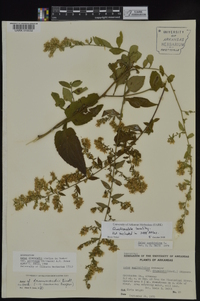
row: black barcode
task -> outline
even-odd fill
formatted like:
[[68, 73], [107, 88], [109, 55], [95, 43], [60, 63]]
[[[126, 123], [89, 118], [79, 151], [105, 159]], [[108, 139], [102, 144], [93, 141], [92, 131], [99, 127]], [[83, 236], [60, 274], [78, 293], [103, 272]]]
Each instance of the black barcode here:
[[22, 30], [22, 31], [26, 30], [24, 31], [29, 30], [27, 31], [31, 30], [34, 30], [35, 28], [35, 24], [13, 24], [13, 30]]

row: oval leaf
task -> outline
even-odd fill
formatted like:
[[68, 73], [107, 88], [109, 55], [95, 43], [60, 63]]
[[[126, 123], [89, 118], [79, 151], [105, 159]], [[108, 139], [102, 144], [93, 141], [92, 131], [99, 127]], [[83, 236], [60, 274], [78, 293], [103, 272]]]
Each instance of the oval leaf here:
[[104, 46], [110, 48], [112, 48], [112, 45], [107, 41], [98, 37], [93, 37], [94, 43], [99, 46]]
[[116, 194], [112, 196], [110, 197], [116, 199], [117, 199], [123, 196], [125, 194]]
[[108, 208], [109, 207], [105, 204], [100, 202], [96, 202], [96, 204], [100, 207], [104, 208]]
[[95, 222], [98, 228], [101, 228], [101, 224], [97, 221], [95, 219]]
[[125, 51], [125, 50], [118, 48], [112, 48], [108, 50], [113, 54], [116, 55], [120, 54]]
[[195, 134], [191, 133], [186, 137], [189, 139], [193, 137], [194, 135]]
[[116, 38], [116, 42], [119, 48], [120, 48], [121, 45], [123, 41], [123, 35], [122, 31], [120, 31], [119, 35], [120, 36]]
[[70, 101], [71, 103], [72, 99], [72, 93], [70, 92], [71, 91], [66, 88], [63, 88], [63, 97], [66, 101]]
[[164, 76], [165, 72], [164, 74], [164, 69], [162, 65], [160, 65], [159, 68], [159, 70], [162, 76]]
[[128, 89], [133, 92], [136, 92], [141, 89], [144, 84], [145, 76], [133, 76], [131, 77], [130, 77], [127, 83]]
[[72, 87], [77, 87], [81, 85], [82, 83], [82, 81], [81, 80], [77, 80], [72, 83]]
[[85, 161], [83, 156], [82, 149], [80, 142], [75, 132], [72, 128], [68, 128], [64, 130], [56, 132], [55, 137], [55, 145], [58, 152], [62, 159], [70, 165], [76, 168], [80, 171], [85, 175], [86, 175], [86, 168]]
[[121, 186], [122, 185], [121, 181], [120, 181], [116, 179], [113, 180], [116, 185]]
[[163, 87], [163, 83], [161, 79], [160, 74], [156, 71], [152, 71], [151, 75], [150, 76], [150, 85], [153, 90], [156, 91], [160, 88]]
[[167, 80], [170, 84], [172, 82], [175, 76], [176, 75], [171, 74], [171, 75], [167, 77]]
[[184, 127], [180, 121], [178, 123], [179, 128], [181, 131], [185, 131]]
[[148, 55], [147, 58], [147, 60], [150, 65], [150, 68], [152, 64], [154, 59], [153, 55]]
[[110, 190], [111, 189], [110, 185], [106, 182], [102, 180], [101, 181], [102, 183], [105, 188]]
[[151, 102], [146, 98], [138, 97], [135, 97], [131, 98], [126, 98], [126, 99], [132, 107], [136, 108], [145, 107], [151, 107], [156, 105], [156, 104]]
[[75, 93], [77, 95], [79, 95], [89, 89], [87, 87], [81, 88], [82, 87], [78, 88], [72, 92]]
[[64, 87], [71, 88], [70, 84], [67, 82], [63, 81], [59, 81], [60, 85], [62, 85]]
[[123, 167], [125, 160], [122, 160], [122, 161], [115, 163], [115, 168], [118, 169], [122, 167]]

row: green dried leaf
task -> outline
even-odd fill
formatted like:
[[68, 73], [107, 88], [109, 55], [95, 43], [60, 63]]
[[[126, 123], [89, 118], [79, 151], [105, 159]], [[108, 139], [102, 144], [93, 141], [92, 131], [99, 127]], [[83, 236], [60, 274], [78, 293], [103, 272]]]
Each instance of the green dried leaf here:
[[116, 144], [117, 145], [118, 145], [122, 142], [123, 143], [125, 143], [130, 140], [135, 141], [136, 139], [136, 137], [133, 132], [127, 132], [119, 131], [114, 138], [114, 140]]
[[97, 161], [97, 163], [100, 168], [102, 168], [102, 161], [98, 156]]
[[95, 222], [98, 228], [101, 228], [101, 224], [97, 221], [95, 219]]
[[99, 104], [101, 105], [97, 105], [96, 107], [89, 109], [89, 113], [93, 114], [92, 115], [92, 117], [94, 117], [100, 112], [103, 107], [103, 104]]
[[63, 193], [61, 192], [57, 192], [59, 193], [59, 195], [63, 196], [67, 196]]
[[110, 185], [106, 182], [102, 180], [101, 181], [102, 183], [105, 188], [109, 190], [111, 189]]
[[193, 137], [195, 136], [193, 135], [195, 134], [191, 133], [186, 137], [189, 139]]
[[167, 80], [170, 84], [172, 82], [175, 76], [176, 75], [172, 75], [171, 73], [171, 75], [167, 77]]
[[96, 204], [100, 207], [104, 208], [108, 208], [109, 207], [105, 204], [100, 202], [96, 202]]
[[121, 115], [116, 111], [113, 109], [109, 109], [111, 110], [104, 110], [102, 116], [103, 117], [108, 115], [109, 116], [116, 116], [117, 117]]
[[102, 108], [103, 105], [99, 105], [96, 107], [90, 110], [88, 110], [88, 108], [94, 105], [98, 102], [99, 97], [98, 94], [94, 93], [93, 94], [89, 94], [87, 97], [83, 97], [81, 98], [77, 101], [71, 103], [70, 106], [67, 107], [65, 111], [66, 116], [76, 125], [81, 125], [86, 123], [92, 120], [92, 118], [96, 116]]
[[150, 102], [147, 98], [139, 97], [134, 97], [132, 98], [126, 98], [126, 102], [127, 100], [131, 106], [135, 108], [146, 107], [151, 107], [157, 105], [157, 104]]
[[57, 150], [59, 154], [65, 162], [76, 168], [80, 171], [85, 175], [86, 175], [86, 167], [82, 151], [82, 148], [79, 140], [75, 132], [72, 128], [68, 128], [61, 131], [56, 132], [55, 137], [55, 145]]
[[63, 88], [63, 97], [66, 101], [70, 101], [71, 103], [72, 99], [72, 95], [71, 91], [66, 88]]
[[94, 243], [99, 240], [99, 238], [93, 237], [91, 239], [92, 244], [93, 243]]
[[134, 125], [129, 125], [124, 127], [124, 129], [127, 129], [131, 131], [137, 131], [142, 132], [142, 130], [138, 124], [132, 124]]
[[82, 83], [82, 81], [80, 80], [75, 80], [72, 84], [71, 83], [72, 87], [77, 87], [81, 85]]
[[67, 82], [63, 81], [59, 81], [60, 85], [62, 85], [62, 86], [67, 88], [71, 88], [71, 85]]
[[[114, 69], [113, 67], [113, 73], [110, 77], [114, 79], [115, 81], [116, 79], [116, 84], [114, 92], [114, 94], [118, 86], [125, 83], [128, 78], [130, 74], [130, 71], [127, 72], [127, 68], [124, 66], [121, 67], [117, 69]], [[111, 69], [111, 66], [110, 67]]]
[[159, 68], [159, 70], [162, 76], [164, 76], [165, 72], [164, 74], [164, 69], [162, 65], [160, 65]]
[[[192, 146], [189, 144], [188, 143], [186, 154], [185, 152], [184, 158], [186, 159], [190, 157], [191, 156], [191, 152]], [[187, 167], [191, 167], [187, 164], [186, 165]]]
[[130, 62], [133, 63], [137, 62], [140, 58], [142, 54], [138, 51], [138, 46], [136, 45], [132, 45], [129, 50], [129, 54]]
[[185, 131], [184, 127], [180, 121], [178, 123], [179, 128], [181, 131]]
[[75, 185], [76, 190], [80, 196], [81, 192], [81, 191], [78, 185]]
[[129, 91], [136, 92], [140, 90], [144, 84], [145, 76], [134, 76], [130, 77], [127, 83], [127, 88], [128, 86]]
[[148, 55], [147, 58], [147, 60], [150, 65], [150, 67], [151, 67], [154, 60], [154, 59], [153, 55]]
[[154, 132], [153, 131], [154, 123], [160, 120], [159, 119], [159, 118], [156, 118], [154, 119], [150, 122], [144, 122], [144, 123], [146, 126], [146, 128], [144, 132], [148, 134], [149, 135]]
[[98, 177], [92, 176], [87, 179], [91, 180], [95, 180], [100, 179]]
[[160, 74], [156, 71], [152, 71], [150, 77], [150, 85], [153, 90], [156, 91], [160, 88], [163, 87], [163, 83], [161, 79]]
[[122, 167], [123, 167], [125, 160], [122, 160], [122, 161], [115, 163], [115, 168], [118, 169]]
[[123, 196], [125, 194], [116, 194], [112, 196], [110, 197], [116, 199], [117, 199]]
[[109, 50], [112, 54], [116, 55], [120, 54], [125, 51], [125, 50], [118, 48], [110, 48]]
[[59, 94], [54, 92], [52, 92], [51, 95], [55, 101], [55, 106], [60, 107], [62, 108], [65, 104], [65, 102], [63, 98], [60, 98]]
[[113, 179], [113, 181], [116, 185], [121, 186], [122, 185], [121, 181], [117, 180], [118, 179]]
[[148, 60], [146, 58], [143, 62], [143, 68], [145, 68], [147, 66], [148, 62]]
[[120, 36], [116, 38], [116, 42], [119, 48], [120, 48], [121, 45], [123, 41], [123, 35], [122, 31], [120, 31], [119, 35]]
[[89, 89], [86, 87], [82, 88], [78, 88], [72, 92], [75, 93], [77, 95], [79, 95]]
[[96, 45], [100, 46], [104, 46], [108, 48], [112, 48], [112, 45], [107, 41], [98, 37], [93, 37], [93, 40]]

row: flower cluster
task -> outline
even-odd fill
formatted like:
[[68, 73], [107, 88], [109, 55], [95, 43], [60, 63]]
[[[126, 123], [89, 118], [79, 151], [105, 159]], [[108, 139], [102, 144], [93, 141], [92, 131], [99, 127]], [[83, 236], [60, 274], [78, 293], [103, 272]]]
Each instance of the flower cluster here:
[[48, 41], [44, 44], [44, 52], [49, 52], [49, 57], [53, 57], [54, 52], [58, 49], [58, 50], [63, 51], [64, 51], [65, 48], [68, 47], [72, 48], [73, 47], [76, 45], [86, 45], [83, 42], [72, 39], [70, 39], [66, 37], [61, 41], [55, 37]]
[[99, 150], [104, 153], [106, 153], [108, 148], [103, 142], [104, 138], [101, 137], [97, 137], [99, 138], [94, 140], [95, 147]]
[[117, 247], [119, 246], [115, 245], [114, 240], [108, 239], [103, 239], [101, 240], [102, 244], [109, 246], [109, 250], [113, 252], [115, 252], [120, 249]]
[[98, 263], [93, 257], [91, 263], [91, 264], [87, 266], [86, 265], [86, 269], [88, 269], [88, 271], [86, 275], [85, 274], [85, 278], [84, 281], [86, 282], [86, 286], [89, 290], [91, 286], [88, 282], [92, 279], [92, 278], [96, 272], [99, 273], [103, 272], [103, 268], [102, 267], [98, 267]]
[[145, 192], [147, 188], [147, 185], [144, 180], [143, 182], [144, 177], [140, 175], [141, 174], [137, 171], [135, 170], [131, 173], [133, 173], [133, 177], [127, 179], [127, 183], [123, 185], [127, 188], [128, 188], [129, 192], [134, 194], [134, 193], [138, 192], [143, 193]]

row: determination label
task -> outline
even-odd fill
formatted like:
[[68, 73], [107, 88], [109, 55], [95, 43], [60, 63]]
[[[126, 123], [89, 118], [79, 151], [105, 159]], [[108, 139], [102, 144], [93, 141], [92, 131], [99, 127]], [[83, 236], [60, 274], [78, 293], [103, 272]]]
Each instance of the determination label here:
[[171, 239], [172, 237], [172, 222], [134, 222], [136, 223], [128, 222], [102, 222], [102, 236], [103, 238], [124, 239], [149, 239], [153, 238], [166, 239]]
[[65, 252], [61, 253], [41, 252], [28, 252], [14, 251], [13, 254], [13, 271], [16, 272], [45, 272], [50, 273], [54, 272], [71, 273], [75, 273], [76, 271], [77, 266], [76, 259], [76, 253], [71, 253]]

